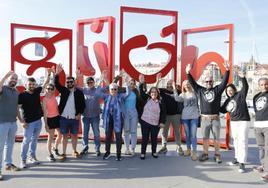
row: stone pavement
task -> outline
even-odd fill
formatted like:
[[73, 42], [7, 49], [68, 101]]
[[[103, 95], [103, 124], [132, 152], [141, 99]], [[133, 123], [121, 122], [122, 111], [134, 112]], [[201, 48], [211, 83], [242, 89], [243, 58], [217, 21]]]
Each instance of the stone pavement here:
[[[147, 158], [143, 161], [139, 159], [140, 149], [140, 144], [138, 144], [137, 153], [135, 157], [130, 157], [124, 156], [123, 160], [118, 163], [113, 156], [108, 160], [103, 160], [102, 157], [97, 157], [92, 154], [87, 155], [81, 159], [74, 159], [70, 154], [68, 160], [63, 163], [59, 162], [47, 162], [46, 141], [39, 141], [37, 157], [43, 162], [37, 166], [31, 166], [24, 170], [17, 172], [7, 172], [3, 170], [5, 180], [0, 182], [0, 188], [48, 188], [52, 187], [59, 188], [72, 188], [97, 187], [116, 188], [157, 187], [165, 188], [182, 187], [191, 187], [206, 188], [215, 187], [219, 188], [224, 187], [241, 187], [245, 188], [250, 187], [268, 187], [268, 183], [265, 183], [260, 180], [260, 175], [252, 171], [252, 167], [258, 162], [258, 151], [254, 137], [253, 130], [251, 127], [250, 133], [248, 159], [248, 163], [246, 166], [246, 173], [242, 174], [238, 173], [238, 167], [230, 167], [225, 163], [231, 160], [234, 152], [231, 149], [230, 151], [222, 150], [223, 164], [217, 164], [211, 159], [207, 162], [202, 163], [197, 161], [193, 162], [190, 158], [178, 156], [175, 151], [175, 145], [170, 142], [168, 146], [169, 152], [165, 155], [160, 155], [158, 159], [151, 158], [151, 153], [147, 153]], [[14, 162], [17, 166], [19, 163], [20, 147], [21, 143], [16, 143], [14, 150]], [[91, 140], [89, 149], [93, 149], [93, 144]], [[104, 154], [104, 144], [102, 144], [101, 150]], [[115, 151], [115, 146], [113, 143], [111, 151]], [[79, 142], [79, 152], [81, 149], [81, 139]], [[210, 156], [213, 156], [213, 148], [211, 148]], [[202, 146], [198, 146], [199, 154], [201, 151]], [[68, 147], [69, 153], [71, 146], [69, 142]], [[146, 151], [150, 152], [150, 145]], [[124, 144], [121, 150], [124, 151]], [[159, 143], [158, 149], [161, 147]]]

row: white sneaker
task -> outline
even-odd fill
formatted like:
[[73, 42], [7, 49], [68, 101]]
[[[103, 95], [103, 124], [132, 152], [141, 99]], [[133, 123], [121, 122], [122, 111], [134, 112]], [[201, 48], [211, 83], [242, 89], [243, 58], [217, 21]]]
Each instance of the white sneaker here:
[[126, 149], [125, 154], [126, 155], [131, 155], [131, 153], [129, 149]]
[[28, 168], [27, 167], [26, 161], [22, 160], [24, 161], [21, 161], [20, 166], [22, 169]]
[[36, 157], [29, 157], [28, 162], [32, 164], [39, 165], [40, 163], [39, 159], [38, 161]]
[[130, 154], [131, 152], [131, 156], [135, 156], [135, 150], [131, 150]]

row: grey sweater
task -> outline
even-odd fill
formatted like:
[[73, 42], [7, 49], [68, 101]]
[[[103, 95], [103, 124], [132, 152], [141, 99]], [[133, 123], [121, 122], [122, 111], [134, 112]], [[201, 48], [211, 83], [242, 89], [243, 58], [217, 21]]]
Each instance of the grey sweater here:
[[183, 106], [182, 117], [180, 118], [185, 119], [197, 119], [200, 115], [198, 104], [198, 100], [195, 94], [188, 94], [188, 95], [183, 93], [179, 95], [176, 92], [174, 96], [175, 98], [175, 100], [179, 102], [183, 102], [184, 108]]

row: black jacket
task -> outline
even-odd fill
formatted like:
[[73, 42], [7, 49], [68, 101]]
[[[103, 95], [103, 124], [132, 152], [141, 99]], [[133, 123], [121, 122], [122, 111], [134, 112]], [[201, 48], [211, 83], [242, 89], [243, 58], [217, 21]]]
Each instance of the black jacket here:
[[268, 119], [268, 91], [264, 92], [261, 92], [255, 95], [253, 99], [254, 110], [256, 115], [255, 120], [258, 121], [267, 121]]
[[250, 121], [250, 116], [248, 110], [246, 101], [246, 97], [248, 92], [248, 84], [246, 78], [241, 78], [243, 86], [242, 89], [233, 96], [228, 98], [221, 107], [220, 110], [221, 113], [225, 113], [230, 112], [231, 120], [234, 121]]
[[221, 96], [228, 82], [230, 70], [226, 71], [223, 77], [221, 84], [214, 87], [210, 89], [205, 88], [196, 83], [196, 82], [193, 78], [190, 73], [188, 75], [187, 73], [187, 78], [189, 81], [189, 82], [195, 91], [198, 95], [200, 101], [200, 105], [201, 113], [202, 114], [206, 115], [219, 114], [221, 102]]
[[[59, 75], [56, 75], [55, 78], [55, 86], [56, 88], [60, 93], [61, 94], [59, 108], [59, 112], [61, 115], [63, 111], [67, 102], [70, 93], [69, 89], [61, 85], [59, 81]], [[75, 115], [82, 114], [84, 112], [85, 106], [85, 100], [84, 95], [82, 91], [76, 88], [75, 89], [74, 93], [75, 107]]]
[[[146, 86], [145, 88], [144, 84], [140, 84], [139, 87], [140, 94], [141, 98], [141, 102], [138, 110], [139, 118], [140, 119], [142, 115], [144, 108], [145, 105], [150, 97], [146, 92]], [[159, 103], [160, 109], [160, 113], [159, 124], [161, 123], [165, 124], [166, 118], [166, 106], [163, 100], [160, 99]]]

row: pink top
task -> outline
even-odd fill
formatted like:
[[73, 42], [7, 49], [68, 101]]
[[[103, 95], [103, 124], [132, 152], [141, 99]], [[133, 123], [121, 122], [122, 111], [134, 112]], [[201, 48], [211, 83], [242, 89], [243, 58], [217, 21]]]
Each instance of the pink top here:
[[55, 117], [59, 115], [58, 104], [55, 96], [51, 97], [44, 97], [43, 102], [45, 104], [47, 113], [47, 117], [50, 118]]
[[151, 98], [146, 104], [144, 108], [143, 113], [141, 119], [148, 123], [152, 125], [156, 125], [155, 126], [159, 125], [160, 111], [159, 101], [158, 100], [154, 101]]

